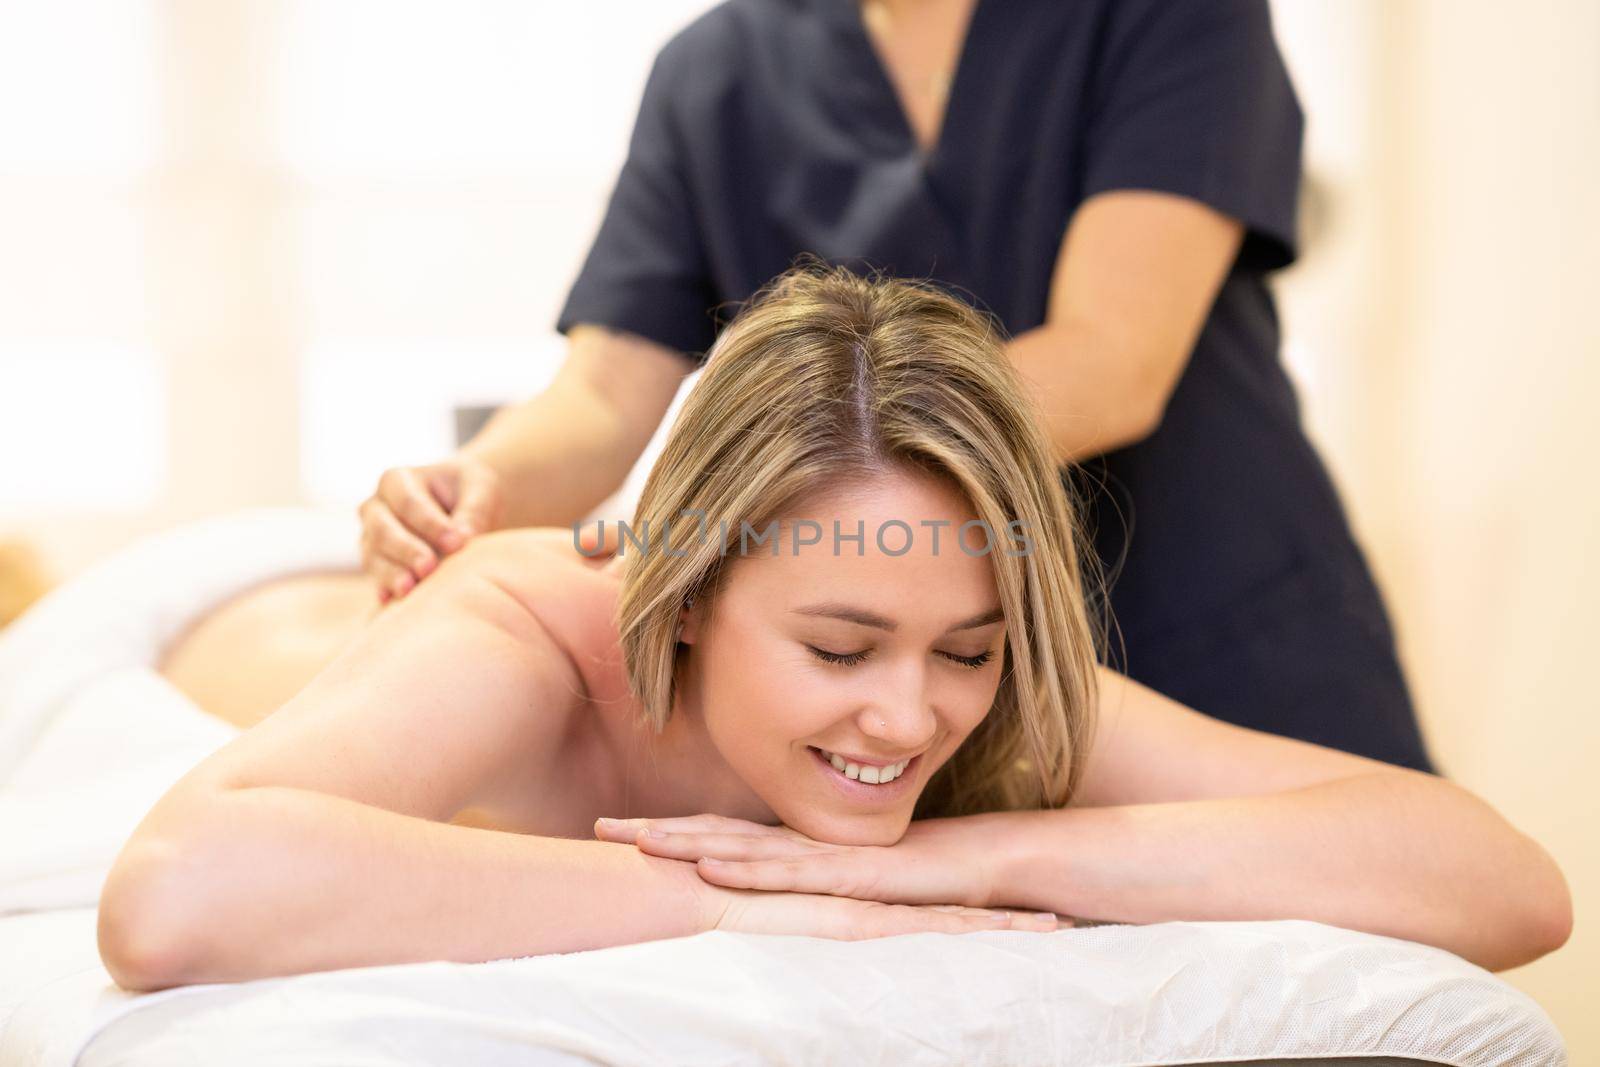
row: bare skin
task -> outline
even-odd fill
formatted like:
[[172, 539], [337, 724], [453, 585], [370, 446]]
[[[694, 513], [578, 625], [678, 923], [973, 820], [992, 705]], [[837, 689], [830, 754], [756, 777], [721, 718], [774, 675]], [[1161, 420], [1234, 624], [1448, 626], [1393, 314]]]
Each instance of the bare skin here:
[[[713, 928], [844, 937], [980, 928], [994, 904], [1141, 922], [1171, 919], [1308, 918], [1442, 946], [1492, 969], [1515, 965], [1559, 946], [1570, 932], [1570, 895], [1554, 861], [1476, 798], [1443, 780], [1209, 719], [1111, 672], [1099, 671], [1100, 717], [1071, 808], [910, 822], [915, 797], [992, 707], [1009, 639], [986, 560], [919, 548], [903, 556], [807, 553], [736, 560], [712, 610], [699, 602], [681, 609], [679, 682], [665, 730], [652, 733], [628, 687], [614, 616], [625, 560], [586, 563], [560, 528], [479, 537], [415, 594], [380, 611], [291, 700], [190, 770], [146, 816], [122, 850], [101, 895], [101, 953], [118, 982], [135, 989], [429, 958], [476, 960], [622, 944]], [[597, 814], [664, 824], [705, 814], [772, 839], [772, 830], [859, 858], [896, 857], [856, 889], [714, 883], [697, 873], [693, 842], [655, 852], [600, 835]], [[900, 515], [919, 530], [934, 516], [959, 529], [966, 505], [941, 485], [899, 477], [823, 502], [807, 517], [825, 529]], [[905, 787], [847, 788], [813, 749], [905, 766]], [[330, 591], [292, 582], [226, 608], [191, 633], [244, 624], [252, 610]], [[796, 877], [836, 868], [820, 861], [784, 868]], [[233, 657], [259, 655], [244, 639], [223, 649]], [[236, 677], [267, 667], [234, 659]], [[170, 660], [200, 653], [179, 643]]]
[[[283, 705], [339, 656], [386, 607], [372, 600], [370, 580], [360, 571], [291, 575], [254, 586], [205, 613], [163, 651], [157, 670], [201, 709], [241, 729], [249, 729]], [[561, 579], [540, 580], [547, 567], [561, 571], [606, 572], [606, 582], [582, 586], [592, 600], [582, 611], [561, 613], [570, 620], [613, 606], [623, 563], [606, 553], [590, 556], [575, 550], [568, 530], [541, 528], [518, 531], [515, 538], [529, 554], [525, 594], [553, 601], [552, 587], [563, 584]], [[563, 781], [542, 795], [523, 798], [531, 807], [468, 807], [449, 820], [454, 824], [529, 833], [552, 833], [558, 828], [589, 833], [591, 821], [563, 819], [561, 799], [582, 801], [593, 793], [579, 782]], [[596, 688], [625, 696], [627, 690], [619, 662], [612, 660]], [[576, 750], [555, 753], [557, 766], [585, 766]], [[636, 703], [617, 710], [637, 714]], [[592, 801], [576, 805], [585, 811]]]
[[972, 0], [940, 0], [907, 4], [900, 0], [868, 0], [861, 5], [862, 21], [899, 99], [908, 124], [924, 153], [931, 152], [937, 145], [948, 100], [949, 89], [976, 2]]
[[158, 664], [158, 671], [204, 710], [242, 729], [250, 727], [281, 705], [329, 663], [382, 608], [371, 596], [370, 584], [361, 572], [299, 574], [274, 580], [244, 591], [202, 616], [165, 649]]

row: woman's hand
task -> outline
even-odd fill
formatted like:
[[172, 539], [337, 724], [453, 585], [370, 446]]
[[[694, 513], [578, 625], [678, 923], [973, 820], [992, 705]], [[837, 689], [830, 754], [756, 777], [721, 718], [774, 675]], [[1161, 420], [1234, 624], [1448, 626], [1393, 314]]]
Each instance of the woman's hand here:
[[720, 909], [714, 920], [713, 929], [747, 933], [796, 935], [852, 940], [928, 932], [959, 934], [988, 930], [1014, 930], [1028, 932], [1052, 932], [1058, 929], [1057, 917], [1050, 913], [1008, 912], [950, 904], [920, 905], [894, 904], [818, 894], [722, 888], [708, 885], [713, 907]]
[[480, 460], [459, 456], [428, 466], [393, 468], [383, 473], [374, 494], [358, 508], [362, 523], [361, 543], [363, 567], [377, 584], [380, 601], [401, 597], [437, 568], [440, 559], [464, 546], [473, 536], [498, 528], [503, 506], [499, 473]]
[[[818, 842], [786, 826], [770, 826], [718, 815], [708, 814], [668, 819], [598, 820], [595, 835], [603, 840], [635, 844], [648, 854], [694, 862], [703, 880], [729, 888], [823, 894], [885, 903], [915, 905], [952, 903], [980, 908], [992, 905], [995, 880], [988, 860], [994, 853], [996, 826], [990, 817], [981, 816], [913, 821], [900, 841], [891, 846], [853, 846]], [[653, 830], [666, 836], [649, 836]]]

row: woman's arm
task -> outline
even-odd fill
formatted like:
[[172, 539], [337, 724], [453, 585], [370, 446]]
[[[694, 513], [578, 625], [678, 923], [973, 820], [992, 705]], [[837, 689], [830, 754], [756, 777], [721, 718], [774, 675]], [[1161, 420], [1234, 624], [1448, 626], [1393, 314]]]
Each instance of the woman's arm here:
[[1492, 970], [1520, 965], [1562, 946], [1571, 931], [1572, 909], [1566, 880], [1548, 853], [1469, 792], [1441, 778], [1210, 719], [1116, 673], [1101, 669], [1102, 715], [1082, 791], [1066, 810], [997, 815], [993, 899], [1006, 904], [1137, 923], [1171, 920], [1307, 919], [1437, 945]]
[[[926, 908], [794, 893], [765, 894], [708, 885], [682, 861], [641, 855], [631, 845], [535, 836], [445, 822], [467, 808], [514, 811], [529, 778], [548, 773], [585, 698], [583, 683], [568, 652], [534, 614], [533, 601], [578, 616], [570, 542], [533, 529], [486, 535], [446, 560], [434, 581], [385, 612], [299, 694], [190, 771], [145, 816], [117, 857], [101, 895], [98, 932], [101, 956], [116, 982], [132, 990], [429, 959], [471, 961], [606, 947], [718, 929], [850, 939], [908, 933], [1049, 928], [1035, 919], [974, 909]], [[570, 557], [553, 565], [545, 552]]]
[[[596, 826], [597, 836], [664, 858], [699, 861], [700, 877], [723, 887], [822, 893], [904, 903], [955, 899], [975, 906], [1049, 910], [1070, 916], [1115, 921], [1306, 919], [1440, 946], [1493, 970], [1514, 966], [1561, 947], [1571, 930], [1571, 900], [1564, 878], [1548, 854], [1472, 795], [1443, 779], [1210, 719], [1102, 667], [1100, 674], [1102, 708], [1084, 782], [1069, 808], [1047, 811], [1000, 812], [913, 821], [901, 841], [889, 847], [842, 846], [812, 840], [786, 827], [772, 827], [708, 814], [661, 820], [634, 819]], [[643, 829], [665, 831], [666, 837], [648, 838]]]
[[1006, 346], [1012, 361], [1032, 387], [1060, 461], [1075, 461], [1141, 440], [1156, 430], [1243, 237], [1243, 224], [1198, 201], [1158, 191], [1118, 190], [1093, 196], [1074, 212], [1054, 269], [1045, 324], [1016, 335]]
[[99, 945], [106, 968], [121, 987], [137, 990], [373, 965], [435, 960], [476, 961], [587, 949], [693, 934], [716, 927], [718, 903], [685, 863], [642, 855], [628, 846], [536, 836], [436, 822], [317, 792], [288, 786], [261, 786], [175, 796], [117, 863], [101, 898]]
[[569, 657], [497, 576], [516, 568], [522, 581], [557, 583], [570, 563], [552, 564], [537, 535], [515, 532], [482, 538], [444, 562], [435, 580], [383, 613], [297, 696], [191, 770], [149, 812], [122, 849], [102, 891], [99, 931], [102, 956], [119, 983], [138, 988], [406, 960], [495, 958], [673, 936], [705, 928], [705, 902], [690, 868], [617, 846], [535, 837], [446, 823], [463, 808], [506, 806], [519, 778], [547, 773], [584, 690]]

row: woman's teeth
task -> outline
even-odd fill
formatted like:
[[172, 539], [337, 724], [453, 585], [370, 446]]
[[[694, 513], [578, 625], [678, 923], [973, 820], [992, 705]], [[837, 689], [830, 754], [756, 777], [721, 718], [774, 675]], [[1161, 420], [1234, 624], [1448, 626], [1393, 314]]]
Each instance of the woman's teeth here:
[[882, 767], [867, 765], [865, 766], [846, 760], [839, 755], [818, 749], [834, 768], [848, 778], [870, 784], [888, 784], [903, 773], [910, 760], [905, 761]]

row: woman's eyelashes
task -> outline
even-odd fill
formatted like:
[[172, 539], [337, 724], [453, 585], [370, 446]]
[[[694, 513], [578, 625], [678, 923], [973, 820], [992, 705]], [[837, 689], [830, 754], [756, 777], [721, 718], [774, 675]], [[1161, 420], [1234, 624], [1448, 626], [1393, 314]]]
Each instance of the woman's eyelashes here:
[[[834, 653], [807, 644], [805, 647], [818, 658], [830, 663], [845, 666], [853, 666], [859, 663], [869, 655], [870, 649], [852, 653]], [[936, 653], [955, 663], [974, 669], [983, 667], [993, 656], [993, 650], [987, 650], [975, 656], [961, 656], [941, 651]]]

